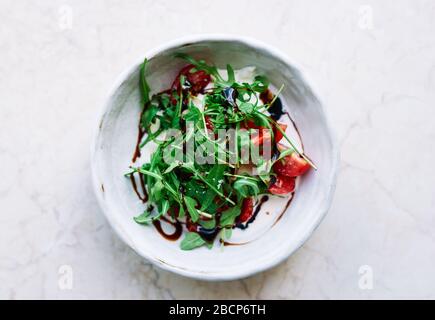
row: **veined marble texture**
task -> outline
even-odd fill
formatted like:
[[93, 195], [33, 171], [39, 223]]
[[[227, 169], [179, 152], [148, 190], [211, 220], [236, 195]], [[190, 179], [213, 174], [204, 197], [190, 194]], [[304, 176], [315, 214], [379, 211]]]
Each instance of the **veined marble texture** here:
[[[314, 299], [435, 298], [435, 56], [435, 2], [431, 0], [361, 1], [338, 0], [318, 1], [231, 1], [167, 1], [1, 0], [0, 5], [0, 154], [0, 299], [89, 299], [178, 299], [237, 298], [260, 299]], [[187, 279], [155, 268], [120, 241], [111, 229], [98, 206], [92, 190], [89, 160], [90, 145], [98, 114], [106, 94], [117, 76], [146, 51], [166, 41], [189, 34], [214, 32], [239, 34], [256, 38], [279, 48], [303, 66], [324, 100], [341, 145], [341, 167], [333, 205], [328, 215], [306, 244], [284, 263], [275, 268], [247, 279], [232, 282], [210, 283]]]

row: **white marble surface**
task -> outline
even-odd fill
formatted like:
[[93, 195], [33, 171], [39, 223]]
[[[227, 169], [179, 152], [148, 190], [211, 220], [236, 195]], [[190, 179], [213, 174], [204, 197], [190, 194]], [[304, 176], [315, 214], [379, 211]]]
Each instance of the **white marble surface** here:
[[[0, 298], [114, 298], [154, 299], [159, 298], [276, 298], [281, 299], [328, 298], [435, 298], [435, 147], [435, 1], [351, 1], [347, 0], [311, 1], [167, 1], [1, 0], [0, 5], [0, 173]], [[223, 283], [208, 283], [191, 280], [158, 270], [136, 255], [115, 236], [98, 207], [91, 188], [89, 161], [90, 142], [97, 114], [105, 94], [118, 74], [145, 51], [165, 41], [184, 35], [205, 32], [226, 32], [255, 37], [278, 47], [303, 65], [322, 92], [342, 147], [342, 162], [336, 194], [330, 213], [308, 242], [292, 257], [276, 268], [245, 280]], [[359, 270], [365, 264], [372, 269], [373, 289], [361, 288]]]

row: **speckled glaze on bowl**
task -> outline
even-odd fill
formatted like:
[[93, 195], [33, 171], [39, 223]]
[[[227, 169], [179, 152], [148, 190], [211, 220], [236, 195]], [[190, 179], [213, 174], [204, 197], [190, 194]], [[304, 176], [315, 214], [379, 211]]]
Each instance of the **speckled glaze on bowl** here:
[[339, 155], [338, 148], [325, 115], [324, 107], [299, 69], [284, 54], [269, 46], [252, 39], [223, 35], [200, 35], [173, 41], [149, 52], [145, 55], [149, 60], [146, 75], [153, 94], [167, 88], [184, 62], [173, 58], [174, 52], [184, 52], [212, 62], [223, 69], [228, 62], [237, 69], [247, 66], [256, 66], [258, 73], [266, 75], [275, 87], [286, 85], [281, 95], [283, 102], [296, 122], [302, 137], [305, 150], [319, 168], [316, 172], [312, 170], [300, 180], [295, 198], [280, 220], [275, 224], [276, 216], [285, 203], [272, 201], [267, 208], [269, 215], [264, 214], [251, 225], [247, 233], [252, 240], [247, 245], [222, 247], [216, 246], [211, 250], [202, 248], [191, 251], [181, 251], [178, 244], [163, 239], [154, 228], [141, 226], [135, 223], [132, 218], [143, 210], [143, 204], [136, 198], [129, 182], [123, 175], [130, 164], [137, 136], [137, 124], [141, 107], [139, 101], [139, 67], [144, 57], [139, 58], [116, 82], [104, 105], [93, 144], [91, 160], [94, 189], [102, 209], [113, 229], [136, 252], [159, 267], [185, 276], [205, 280], [228, 280], [246, 277], [274, 266], [286, 259], [303, 244], [319, 224], [329, 208], [335, 187]]

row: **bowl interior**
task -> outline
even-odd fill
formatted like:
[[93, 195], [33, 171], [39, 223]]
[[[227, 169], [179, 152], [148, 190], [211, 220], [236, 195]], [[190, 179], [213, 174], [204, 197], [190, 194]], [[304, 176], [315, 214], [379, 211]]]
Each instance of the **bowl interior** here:
[[319, 168], [316, 172], [312, 170], [299, 181], [297, 191], [291, 204], [281, 218], [277, 221], [286, 204], [286, 199], [275, 199], [267, 204], [255, 222], [243, 233], [235, 234], [235, 242], [248, 240], [247, 244], [235, 246], [215, 247], [211, 250], [203, 248], [185, 252], [179, 249], [179, 244], [163, 239], [152, 226], [146, 227], [136, 224], [132, 218], [143, 211], [144, 206], [136, 197], [128, 180], [123, 175], [128, 170], [137, 138], [137, 126], [141, 107], [139, 101], [139, 62], [121, 77], [120, 81], [111, 94], [105, 107], [96, 137], [92, 159], [95, 188], [102, 207], [110, 223], [125, 242], [141, 255], [163, 268], [191, 277], [214, 280], [239, 278], [263, 270], [280, 262], [297, 249], [308, 237], [327, 211], [334, 187], [337, 155], [335, 146], [320, 103], [297, 69], [288, 64], [282, 56], [262, 46], [249, 44], [244, 41], [215, 39], [170, 46], [150, 56], [146, 76], [153, 93], [168, 89], [179, 69], [186, 63], [172, 56], [177, 52], [184, 52], [213, 63], [223, 69], [228, 62], [237, 69], [248, 66], [255, 66], [258, 74], [266, 75], [274, 87], [286, 86], [281, 95], [284, 107], [289, 111], [296, 123], [303, 141], [305, 151]]

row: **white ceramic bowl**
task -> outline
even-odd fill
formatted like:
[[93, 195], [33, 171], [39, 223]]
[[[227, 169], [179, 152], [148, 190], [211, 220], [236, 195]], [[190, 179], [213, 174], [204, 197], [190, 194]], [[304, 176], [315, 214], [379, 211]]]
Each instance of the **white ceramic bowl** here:
[[206, 280], [227, 280], [245, 277], [272, 267], [283, 261], [304, 243], [321, 221], [329, 208], [335, 187], [338, 162], [338, 148], [325, 115], [324, 107], [294, 63], [276, 49], [252, 39], [223, 35], [202, 35], [173, 41], [145, 54], [149, 61], [146, 75], [153, 94], [169, 87], [177, 72], [186, 63], [173, 57], [173, 53], [181, 51], [211, 61], [223, 69], [228, 62], [234, 67], [256, 66], [258, 73], [266, 75], [275, 87], [286, 85], [280, 97], [296, 122], [302, 137], [306, 152], [318, 166], [317, 172], [312, 170], [300, 180], [295, 198], [279, 221], [275, 222], [286, 202], [279, 199], [270, 202], [256, 220], [245, 233], [235, 233], [233, 241], [253, 240], [247, 244], [239, 246], [215, 247], [211, 250], [204, 247], [190, 251], [179, 250], [179, 244], [163, 239], [152, 226], [147, 227], [136, 224], [132, 218], [143, 211], [143, 205], [136, 197], [128, 180], [123, 175], [129, 166], [136, 141], [138, 119], [141, 107], [139, 101], [139, 67], [143, 56], [119, 77], [110, 93], [101, 115], [92, 149], [92, 166], [94, 189], [103, 211], [116, 233], [136, 252], [159, 267], [189, 277]]

